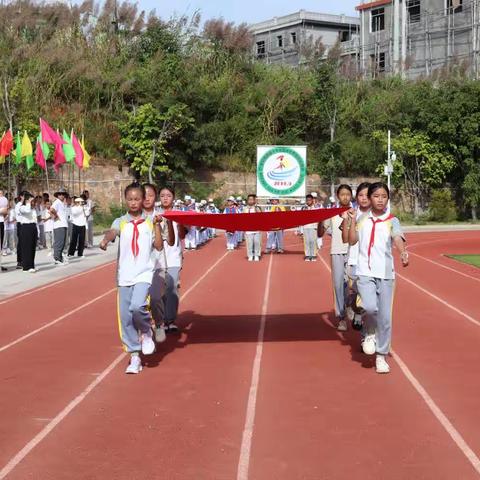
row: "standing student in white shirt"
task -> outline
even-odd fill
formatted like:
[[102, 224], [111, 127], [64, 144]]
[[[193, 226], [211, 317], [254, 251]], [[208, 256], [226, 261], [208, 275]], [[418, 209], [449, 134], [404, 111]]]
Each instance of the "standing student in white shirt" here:
[[390, 351], [392, 332], [392, 316], [395, 278], [394, 261], [392, 251], [392, 243], [396, 246], [400, 253], [401, 261], [404, 267], [408, 266], [409, 262], [405, 239], [398, 219], [386, 211], [390, 197], [388, 186], [381, 182], [371, 184], [367, 192], [371, 203], [371, 210], [357, 220], [354, 212], [350, 212], [351, 225], [349, 231], [349, 245], [359, 244], [358, 260], [356, 270], [358, 277], [358, 289], [365, 312], [364, 318], [367, 325], [376, 333], [367, 335], [362, 344], [363, 349], [366, 354], [376, 354], [376, 373], [389, 373], [390, 369], [386, 359]]
[[5, 218], [5, 232], [4, 249], [3, 254], [4, 256], [14, 252], [16, 248], [16, 222], [15, 215], [14, 202], [10, 202], [10, 207], [7, 214]]
[[[161, 308], [160, 302], [163, 302], [163, 327], [153, 315], [156, 323], [156, 337], [162, 340], [164, 332], [169, 333], [176, 333], [179, 329], [175, 322], [178, 314], [179, 302], [178, 287], [180, 280], [180, 273], [183, 263], [182, 239], [184, 239], [187, 232], [185, 227], [174, 222], [166, 221], [167, 231], [164, 237], [163, 251], [159, 253], [151, 291], [151, 300], [154, 305], [158, 305], [159, 312]], [[160, 207], [162, 212], [172, 210], [174, 205], [175, 193], [173, 187], [165, 186], [160, 189]]]
[[[8, 215], [8, 200], [5, 196], [3, 190], [0, 190], [0, 256], [7, 252], [3, 252], [4, 245], [5, 233], [6, 219]], [[6, 267], [1, 266], [0, 269], [2, 271], [7, 271]], [[1, 257], [0, 260], [1, 263]]]
[[[313, 262], [317, 261], [317, 240], [318, 222], [314, 223], [311, 223], [303, 226], [304, 254], [305, 252], [304, 260], [308, 262]], [[306, 205], [306, 210], [312, 210], [316, 209], [314, 202], [314, 197], [312, 194], [308, 194], [305, 201]]]
[[22, 266], [23, 271], [32, 273], [36, 273], [35, 264], [35, 257], [38, 239], [37, 220], [37, 211], [34, 197], [28, 192], [24, 192], [22, 205], [19, 207], [19, 211], [22, 216], [21, 250]]
[[87, 238], [86, 245], [89, 249], [93, 247], [94, 237], [94, 222], [95, 204], [91, 198], [88, 190], [83, 190], [82, 194], [86, 199], [85, 203], [88, 208], [89, 214], [87, 218], [87, 224], [86, 228]]
[[[248, 261], [253, 261], [257, 262], [260, 261], [261, 253], [261, 235], [260, 231], [246, 231], [245, 234], [246, 241], [247, 255]], [[258, 213], [262, 211], [261, 207], [257, 205], [257, 196], [254, 194], [249, 194], [247, 198], [247, 205], [243, 208], [243, 213]]]
[[86, 239], [86, 231], [87, 219], [90, 212], [88, 208], [85, 204], [85, 198], [82, 196], [74, 198], [74, 204], [71, 208], [72, 232], [68, 253], [68, 257], [73, 257], [76, 250], [78, 253], [78, 257], [82, 259], [84, 256], [84, 251]]
[[42, 216], [44, 224], [45, 236], [46, 247], [49, 251], [48, 256], [53, 256], [53, 227], [54, 223], [52, 214], [50, 212], [51, 204], [49, 200], [45, 200], [45, 207]]
[[15, 213], [17, 230], [17, 264], [16, 269], [22, 269], [22, 247], [21, 249], [22, 241], [22, 215], [20, 212], [20, 208], [23, 204], [24, 196], [23, 198], [24, 192], [21, 192], [19, 196], [17, 197], [14, 209]]
[[108, 243], [119, 237], [119, 248], [117, 273], [118, 295], [118, 314], [120, 335], [124, 348], [130, 355], [130, 361], [125, 373], [130, 374], [138, 374], [142, 369], [142, 363], [139, 354], [149, 355], [155, 352], [155, 347], [151, 325], [151, 318], [147, 308], [149, 292], [154, 270], [156, 257], [154, 250], [160, 251], [164, 248], [160, 223], [161, 215], [155, 216], [153, 222], [143, 214], [143, 202], [145, 195], [145, 190], [141, 185], [134, 183], [125, 188], [125, 198], [127, 206], [127, 214], [116, 219], [100, 244], [101, 249], [106, 250]]
[[[318, 234], [321, 238], [327, 231], [331, 236], [331, 258], [332, 280], [334, 293], [335, 313], [337, 321], [337, 331], [346, 331], [348, 327], [347, 321], [345, 313], [347, 296], [347, 274], [346, 269], [349, 244], [344, 242], [342, 238], [342, 226], [343, 220], [342, 216], [338, 215], [319, 224]], [[337, 198], [340, 207], [350, 207], [352, 198], [352, 190], [349, 185], [343, 184], [337, 188]]]
[[[348, 251], [347, 269], [348, 285], [349, 292], [348, 295], [346, 311], [347, 318], [352, 322], [352, 327], [356, 330], [362, 330], [362, 339], [367, 334], [364, 327], [362, 320], [363, 309], [358, 304], [358, 295], [356, 266], [358, 262], [358, 244], [354, 245], [350, 245]], [[345, 212], [342, 216], [344, 220], [342, 232], [342, 238], [344, 242], [349, 242], [349, 232], [351, 227], [350, 216], [354, 211], [357, 220], [370, 210], [370, 200], [368, 196], [368, 189], [371, 182], [362, 182], [357, 188], [355, 197], [357, 208], [350, 211]]]
[[63, 256], [63, 252], [66, 243], [68, 223], [67, 212], [65, 201], [69, 193], [64, 189], [61, 189], [53, 194], [56, 198], [50, 209], [54, 222], [53, 230], [54, 234], [54, 258], [55, 264], [59, 264], [59, 265], [67, 263]]

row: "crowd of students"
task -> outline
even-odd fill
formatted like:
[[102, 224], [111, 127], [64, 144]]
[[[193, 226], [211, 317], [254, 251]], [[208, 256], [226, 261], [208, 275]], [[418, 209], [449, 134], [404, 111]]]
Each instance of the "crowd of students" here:
[[[174, 209], [220, 213], [211, 200], [197, 203], [189, 195], [182, 201], [175, 200], [175, 191], [169, 187], [162, 187], [159, 192], [153, 184], [131, 184], [125, 191], [127, 213], [114, 221], [99, 247], [106, 250], [108, 244], [119, 237], [118, 272], [118, 308], [120, 336], [125, 350], [131, 354], [126, 373], [139, 373], [143, 367], [140, 354], [149, 355], [155, 351], [155, 343], [164, 342], [167, 333], [178, 332], [176, 321], [179, 303], [178, 290], [183, 259], [183, 244], [195, 250], [201, 242], [201, 233], [210, 239], [216, 233], [208, 228], [182, 226], [167, 219], [162, 213]], [[357, 187], [355, 200], [350, 185], [340, 185], [337, 191], [337, 205], [346, 209], [344, 213], [321, 223], [305, 225], [296, 232], [304, 237], [305, 261], [315, 261], [324, 234], [331, 235], [331, 262], [336, 328], [341, 332], [347, 331], [350, 320], [353, 330], [360, 330], [362, 351], [368, 355], [376, 355], [376, 372], [387, 373], [391, 370], [386, 359], [390, 350], [392, 331], [392, 306], [395, 274], [392, 250], [394, 244], [399, 251], [402, 264], [406, 267], [409, 262], [405, 239], [398, 219], [389, 213], [389, 189], [384, 183], [363, 183]], [[248, 261], [259, 261], [261, 254], [261, 232], [226, 232], [227, 249], [235, 249], [245, 238]], [[262, 212], [253, 193], [244, 202], [241, 198], [229, 197], [222, 214]], [[267, 234], [267, 252], [283, 252], [283, 232], [277, 231]], [[292, 208], [322, 208], [312, 193], [302, 203]], [[286, 208], [280, 205], [278, 199], [272, 199], [266, 211], [275, 211]]]
[[[17, 260], [16, 268], [31, 273], [37, 273], [35, 259], [37, 250], [48, 249], [56, 265], [67, 265], [69, 259], [77, 255], [80, 259], [84, 258], [84, 248], [93, 246], [93, 216], [95, 207], [86, 189], [80, 196], [70, 196], [65, 189], [60, 189], [53, 194], [52, 200], [49, 193], [35, 196], [27, 191], [22, 191], [17, 198], [9, 200], [0, 189], [0, 249], [2, 257], [16, 254]], [[2, 267], [2, 271], [7, 271], [6, 267]]]

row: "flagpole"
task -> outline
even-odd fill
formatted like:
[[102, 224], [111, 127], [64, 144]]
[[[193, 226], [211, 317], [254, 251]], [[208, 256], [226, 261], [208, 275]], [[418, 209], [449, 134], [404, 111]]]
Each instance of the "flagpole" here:
[[45, 163], [45, 172], [47, 188], [47, 191], [50, 195], [49, 179], [48, 172], [48, 165], [46, 160]]

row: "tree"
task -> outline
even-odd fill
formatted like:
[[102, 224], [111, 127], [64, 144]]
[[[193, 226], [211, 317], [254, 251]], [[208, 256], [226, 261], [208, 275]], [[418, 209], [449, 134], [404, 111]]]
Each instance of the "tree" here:
[[193, 122], [186, 105], [178, 104], [173, 105], [163, 112], [159, 111], [151, 104], [145, 104], [129, 114], [127, 120], [119, 123], [119, 129], [122, 136], [120, 143], [131, 168], [141, 177], [148, 177], [149, 181], [153, 183], [153, 177], [160, 175], [167, 176], [173, 166], [169, 161], [170, 152], [167, 147], [168, 141]]

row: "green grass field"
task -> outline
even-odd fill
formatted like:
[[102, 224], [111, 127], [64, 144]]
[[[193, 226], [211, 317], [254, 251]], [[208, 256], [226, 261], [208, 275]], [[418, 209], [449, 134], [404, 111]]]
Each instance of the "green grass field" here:
[[475, 254], [477, 255], [448, 255], [449, 257], [454, 259], [460, 262], [472, 265], [478, 268], [480, 268], [480, 254]]

